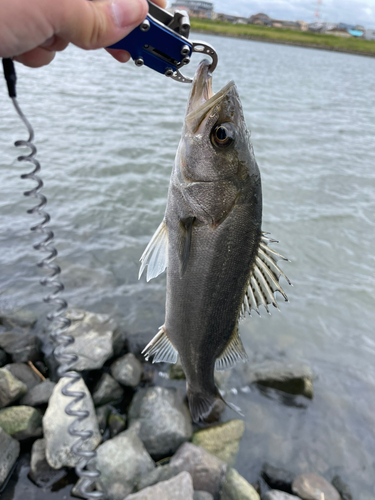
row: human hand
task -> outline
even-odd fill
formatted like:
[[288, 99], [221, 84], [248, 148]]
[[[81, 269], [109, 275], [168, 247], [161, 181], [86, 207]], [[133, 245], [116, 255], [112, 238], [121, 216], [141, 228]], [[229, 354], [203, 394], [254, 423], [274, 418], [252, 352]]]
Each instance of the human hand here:
[[[87, 50], [107, 47], [122, 39], [141, 23], [147, 14], [147, 0], [102, 0], [93, 2], [84, 0], [0, 0], [0, 57], [12, 58], [30, 67], [39, 67], [50, 63], [54, 58], [56, 51], [62, 51], [71, 43]], [[130, 56], [126, 51], [111, 49], [107, 51], [120, 62], [125, 62], [129, 60]], [[164, 8], [167, 0], [152, 0], [159, 5]]]

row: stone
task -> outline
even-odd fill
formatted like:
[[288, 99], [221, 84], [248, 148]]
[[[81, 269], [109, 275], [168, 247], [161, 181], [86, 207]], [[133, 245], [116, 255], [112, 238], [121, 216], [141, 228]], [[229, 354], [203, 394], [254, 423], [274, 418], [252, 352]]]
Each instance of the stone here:
[[24, 440], [33, 437], [40, 437], [42, 434], [42, 415], [38, 410], [28, 406], [14, 406], [0, 410], [0, 425], [6, 433], [18, 440]]
[[198, 491], [194, 491], [193, 500], [214, 500], [214, 498], [212, 494], [208, 492], [199, 490]]
[[304, 500], [320, 500], [324, 497], [324, 500], [340, 500], [340, 496], [337, 490], [327, 481], [323, 477], [310, 473], [297, 475], [292, 484], [292, 492]]
[[297, 362], [283, 362], [272, 360], [268, 360], [261, 363], [243, 366], [244, 381], [249, 384], [256, 383], [263, 386], [273, 388], [294, 395], [302, 395], [309, 399], [313, 399], [313, 387], [312, 382], [313, 378], [313, 374], [309, 366], [305, 364]]
[[177, 451], [170, 461], [170, 466], [180, 471], [188, 471], [192, 477], [195, 490], [201, 490], [209, 492], [216, 498], [219, 494], [227, 469], [227, 465], [223, 461], [212, 455], [202, 448], [191, 443], [184, 443]]
[[124, 391], [117, 381], [112, 378], [108, 373], [103, 373], [100, 379], [96, 385], [93, 391], [92, 396], [95, 406], [100, 406], [110, 402], [113, 402], [119, 400], [123, 397]]
[[[46, 446], [46, 458], [49, 465], [53, 468], [58, 469], [64, 466], [75, 467], [80, 460], [71, 450], [72, 445], [77, 442], [77, 437], [69, 434], [68, 429], [69, 425], [74, 421], [76, 417], [67, 415], [64, 411], [67, 405], [73, 401], [73, 398], [62, 395], [61, 390], [71, 379], [67, 377], [62, 377], [54, 388], [48, 404], [48, 407], [43, 418], [43, 427]], [[83, 450], [92, 450], [96, 448], [101, 441], [101, 435], [99, 429], [94, 407], [90, 394], [82, 378], [81, 378], [68, 390], [82, 392], [86, 395], [80, 402], [74, 405], [74, 410], [89, 411], [89, 416], [85, 419], [76, 425], [76, 429], [83, 431], [93, 431], [92, 437], [86, 441], [82, 447]]]
[[0, 368], [0, 408], [3, 408], [8, 405], [16, 401], [20, 398], [26, 393], [27, 389], [26, 385], [24, 384], [10, 373], [6, 368]]
[[0, 367], [3, 367], [7, 362], [7, 355], [4, 350], [0, 349]]
[[191, 418], [188, 410], [182, 399], [174, 388], [152, 387], [141, 389], [136, 393], [131, 403], [128, 415], [130, 426], [135, 422], [140, 422], [140, 430], [139, 435], [147, 450], [153, 458], [157, 459], [172, 455], [178, 448], [183, 443], [191, 438], [192, 434], [192, 429]]
[[351, 500], [353, 499], [349, 485], [344, 482], [341, 477], [337, 475], [332, 479], [331, 483], [332, 485], [338, 492], [340, 494], [341, 500]]
[[142, 352], [145, 347], [153, 337], [155, 334], [155, 332], [140, 332], [135, 334], [130, 334], [126, 337], [125, 344], [127, 351], [133, 354], [141, 359], [144, 359]]
[[125, 430], [126, 424], [126, 419], [125, 415], [121, 415], [116, 413], [111, 413], [109, 416], [108, 421], [108, 425], [110, 432], [111, 439], [117, 435], [121, 432]]
[[135, 489], [137, 491], [153, 485], [162, 481], [168, 480], [177, 475], [179, 471], [175, 468], [168, 465], [159, 466], [151, 471], [146, 475], [141, 477], [138, 482]]
[[14, 331], [2, 333], [0, 336], [0, 346], [11, 358], [14, 363], [18, 362], [20, 363], [30, 361], [34, 362], [39, 360], [41, 356], [40, 350], [41, 344], [39, 338], [35, 335], [31, 335], [28, 330], [18, 329]]
[[13, 363], [7, 364], [4, 368], [8, 370], [15, 377], [25, 384], [27, 388], [27, 391], [30, 391], [33, 387], [42, 382], [42, 378], [26, 363]]
[[205, 449], [210, 453], [228, 464], [233, 465], [239, 449], [239, 445], [245, 429], [245, 425], [243, 421], [238, 419], [228, 421], [228, 422], [204, 429], [194, 433], [192, 439], [192, 443]]
[[292, 483], [296, 475], [292, 473], [283, 469], [277, 468], [272, 466], [267, 463], [264, 463], [262, 469], [261, 474], [263, 478], [270, 487], [275, 490], [280, 490], [288, 493], [292, 493]]
[[20, 451], [20, 445], [18, 441], [14, 439], [10, 436], [0, 427], [0, 490], [12, 469], [19, 455]]
[[48, 379], [45, 380], [28, 391], [26, 395], [21, 398], [20, 403], [21, 405], [36, 406], [47, 404], [52, 394], [54, 388], [56, 384]]
[[110, 367], [111, 373], [114, 379], [118, 381], [122, 385], [135, 388], [140, 382], [143, 371], [143, 367], [136, 357], [131, 353], [129, 353], [117, 359]]
[[108, 418], [111, 412], [110, 408], [107, 404], [96, 409], [96, 415], [100, 432], [102, 434], [103, 434], [107, 427]]
[[159, 482], [155, 485], [146, 488], [134, 494], [129, 495], [125, 500], [193, 500], [194, 491], [193, 490], [192, 478], [188, 472], [181, 472], [176, 476], [166, 481]]
[[186, 379], [185, 373], [184, 373], [180, 359], [178, 359], [178, 361], [174, 364], [172, 364], [169, 373], [169, 378], [173, 380], [179, 380]]
[[262, 496], [262, 500], [299, 500], [299, 497], [290, 494], [284, 491], [274, 489], [267, 492], [263, 495]]
[[116, 341], [116, 333], [117, 325], [108, 315], [92, 313], [77, 309], [69, 309], [66, 316], [71, 320], [71, 326], [66, 332], [67, 335], [71, 335], [75, 339], [75, 343], [65, 349], [66, 353], [78, 355], [78, 360], [73, 367], [76, 371], [100, 369], [107, 360], [113, 356], [113, 345]]
[[234, 469], [233, 468], [229, 468], [223, 483], [220, 500], [260, 500], [260, 496], [253, 486]]
[[100, 445], [97, 450], [97, 456], [90, 463], [102, 472], [99, 481], [99, 489], [105, 492], [105, 496], [106, 500], [123, 500], [128, 495], [133, 492], [135, 485], [139, 478], [154, 469], [155, 464], [147, 452], [137, 433], [139, 426], [134, 426], [134, 428], [126, 430], [115, 437]]
[[51, 486], [56, 482], [63, 478], [67, 473], [66, 469], [57, 470], [50, 467], [46, 459], [45, 450], [45, 439], [38, 439], [33, 444], [31, 452], [31, 458], [29, 476], [32, 481], [38, 486], [42, 488], [47, 488]]
[[21, 309], [5, 315], [0, 314], [0, 325], [4, 326], [7, 330], [11, 329], [15, 327], [32, 328], [34, 327], [37, 321], [37, 317], [33, 311], [24, 309]]

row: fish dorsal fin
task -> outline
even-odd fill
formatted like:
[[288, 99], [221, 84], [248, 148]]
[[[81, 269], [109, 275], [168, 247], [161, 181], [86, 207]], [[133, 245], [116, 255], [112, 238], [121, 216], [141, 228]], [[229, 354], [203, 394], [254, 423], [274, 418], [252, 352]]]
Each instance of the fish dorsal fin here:
[[178, 353], [167, 336], [163, 325], [157, 334], [149, 343], [142, 352], [144, 355], [147, 362], [151, 356], [152, 358], [152, 363], [165, 362], [173, 364], [177, 362], [178, 357]]
[[162, 221], [158, 228], [151, 239], [140, 259], [141, 263], [138, 279], [140, 278], [146, 266], [148, 266], [146, 280], [147, 282], [156, 277], [166, 269], [168, 261], [168, 233], [165, 221]]
[[248, 357], [241, 340], [239, 336], [238, 327], [236, 326], [228, 344], [219, 358], [217, 358], [215, 365], [215, 370], [221, 371], [229, 369], [233, 367], [237, 361], [247, 362]]
[[185, 272], [188, 265], [190, 254], [191, 243], [192, 237], [193, 224], [195, 220], [195, 217], [189, 217], [184, 219], [180, 219], [179, 223], [178, 244], [178, 250], [180, 265], [179, 270], [180, 274], [180, 278], [182, 278]]
[[247, 310], [250, 314], [252, 309], [260, 315], [258, 306], [263, 305], [269, 314], [268, 304], [272, 304], [275, 308], [279, 309], [273, 293], [278, 291], [288, 303], [288, 298], [279, 283], [280, 276], [284, 277], [290, 286], [291, 282], [277, 264], [278, 258], [287, 261], [289, 260], [267, 246], [271, 242], [277, 242], [277, 241], [267, 237], [267, 232], [262, 234], [254, 264], [248, 280], [247, 287], [245, 291], [240, 315], [244, 316]]

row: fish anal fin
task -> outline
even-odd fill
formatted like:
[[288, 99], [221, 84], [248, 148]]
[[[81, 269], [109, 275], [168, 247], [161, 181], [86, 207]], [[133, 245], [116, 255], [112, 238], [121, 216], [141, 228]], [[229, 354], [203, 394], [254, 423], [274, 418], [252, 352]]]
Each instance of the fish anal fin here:
[[142, 351], [142, 355], [143, 353], [147, 362], [151, 356], [152, 358], [152, 363], [165, 362], [173, 364], [177, 362], [178, 356], [178, 351], [174, 347], [169, 339], [165, 330], [163, 325], [157, 334]]
[[248, 361], [248, 357], [239, 335], [238, 328], [236, 327], [232, 335], [228, 344], [224, 350], [219, 358], [217, 358], [215, 365], [215, 369], [219, 371], [227, 370], [233, 367], [236, 362], [240, 361], [244, 362]]
[[189, 260], [190, 254], [192, 235], [193, 224], [195, 220], [195, 217], [188, 217], [184, 219], [180, 219], [179, 224], [179, 234], [178, 249], [180, 265], [179, 270], [180, 274], [180, 278], [182, 278], [187, 268]]
[[191, 414], [192, 420], [196, 423], [203, 421], [209, 416], [213, 409], [214, 405], [217, 400], [221, 400], [224, 404], [230, 408], [238, 414], [243, 417], [244, 416], [240, 408], [233, 404], [225, 401], [215, 386], [215, 392], [209, 393], [197, 392], [191, 391], [189, 387], [187, 387], [187, 392], [190, 412]]
[[168, 262], [168, 231], [164, 219], [154, 234], [142, 255], [140, 259], [141, 263], [138, 279], [140, 278], [146, 266], [148, 267], [146, 280], [149, 281], [153, 278], [157, 277], [160, 274], [166, 269]]

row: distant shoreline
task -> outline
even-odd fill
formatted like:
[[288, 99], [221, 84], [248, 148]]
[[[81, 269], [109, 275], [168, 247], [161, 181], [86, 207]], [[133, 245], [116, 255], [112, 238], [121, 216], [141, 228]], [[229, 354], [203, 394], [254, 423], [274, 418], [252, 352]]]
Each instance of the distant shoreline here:
[[[232, 25], [229, 23], [216, 22], [208, 20], [198, 19], [191, 19], [191, 28], [194, 32], [213, 35], [244, 39], [269, 43], [281, 44], [323, 50], [360, 55], [368, 57], [375, 57], [375, 42], [371, 42], [363, 40], [344, 39], [330, 35], [322, 35], [313, 33], [299, 32], [277, 28], [270, 28], [247, 25]], [[363, 44], [370, 44], [372, 50], [363, 50]], [[253, 33], [244, 33], [244, 31], [253, 31]], [[303, 38], [316, 39], [314, 40], [304, 40]], [[328, 39], [329, 45], [323, 42]], [[358, 48], [352, 46], [358, 44]]]

